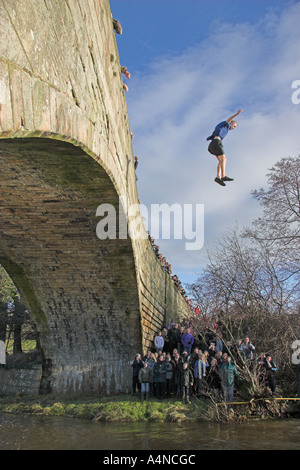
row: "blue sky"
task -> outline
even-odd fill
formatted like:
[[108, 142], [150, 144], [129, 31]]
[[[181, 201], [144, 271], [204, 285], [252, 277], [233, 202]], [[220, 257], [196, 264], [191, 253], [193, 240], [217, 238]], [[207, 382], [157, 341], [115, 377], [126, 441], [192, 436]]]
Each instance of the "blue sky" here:
[[[248, 226], [261, 212], [259, 205], [251, 196], [251, 190], [265, 186], [268, 169], [281, 158], [288, 156], [297, 157], [300, 153], [300, 106], [292, 102], [292, 83], [300, 78], [300, 2], [285, 0], [110, 0], [112, 14], [122, 23], [123, 35], [116, 35], [121, 63], [131, 72], [131, 80], [123, 79], [129, 88], [126, 98], [131, 129], [134, 134], [133, 153], [139, 157], [138, 176], [138, 192], [142, 204], [150, 210], [151, 204], [204, 204], [204, 246], [201, 250], [186, 251], [184, 240], [157, 240], [161, 250], [183, 283], [194, 281], [207, 260], [207, 253], [213, 249], [228, 228]], [[227, 174], [235, 180], [224, 188], [215, 183], [217, 160], [207, 152], [206, 137], [211, 134], [216, 124], [234, 114], [240, 107], [244, 111], [237, 119], [238, 127], [224, 138], [224, 146], [227, 157]]]

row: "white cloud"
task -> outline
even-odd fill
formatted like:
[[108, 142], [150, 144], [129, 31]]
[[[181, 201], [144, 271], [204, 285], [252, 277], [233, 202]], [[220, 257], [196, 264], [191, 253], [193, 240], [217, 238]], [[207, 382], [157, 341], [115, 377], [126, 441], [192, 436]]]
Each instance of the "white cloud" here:
[[[133, 143], [134, 153], [139, 156], [138, 189], [141, 201], [146, 205], [153, 203], [203, 203], [205, 207], [205, 222], [206, 244], [212, 245], [225, 229], [237, 223], [241, 227], [250, 223], [258, 214], [260, 210], [256, 202], [251, 199], [250, 191], [266, 184], [266, 173], [273, 164], [284, 156], [297, 156], [300, 152], [299, 136], [300, 106], [292, 103], [292, 82], [300, 77], [300, 58], [299, 54], [300, 32], [298, 25], [300, 14], [300, 3], [286, 9], [281, 16], [271, 15], [257, 25], [243, 24], [230, 25], [217, 23], [213, 25], [211, 36], [201, 43], [189, 49], [180, 57], [157, 58], [148, 75], [132, 77], [128, 102], [131, 128], [135, 135]], [[231, 131], [224, 141], [228, 173], [236, 180], [223, 188], [212, 181], [216, 175], [217, 160], [207, 152], [206, 138], [217, 123], [233, 114], [240, 106], [245, 111], [238, 118], [239, 126], [235, 131]], [[163, 241], [159, 243], [165, 255], [178, 274], [190, 279], [201, 267], [206, 258], [205, 249], [198, 253], [184, 251], [184, 242]]]

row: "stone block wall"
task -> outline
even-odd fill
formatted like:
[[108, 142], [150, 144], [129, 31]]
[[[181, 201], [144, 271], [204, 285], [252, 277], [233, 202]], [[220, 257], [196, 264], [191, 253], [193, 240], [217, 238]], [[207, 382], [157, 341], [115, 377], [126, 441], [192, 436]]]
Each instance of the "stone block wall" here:
[[0, 396], [8, 396], [20, 394], [25, 395], [35, 396], [39, 394], [42, 374], [42, 366], [29, 369], [10, 369], [0, 368]]

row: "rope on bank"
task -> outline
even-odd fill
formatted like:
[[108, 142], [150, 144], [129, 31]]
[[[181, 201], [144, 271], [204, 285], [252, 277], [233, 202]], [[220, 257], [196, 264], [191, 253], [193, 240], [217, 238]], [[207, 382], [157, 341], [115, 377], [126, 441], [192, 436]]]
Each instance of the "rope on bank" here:
[[268, 397], [270, 398], [265, 398], [251, 399], [250, 401], [242, 402], [223, 402], [215, 404], [218, 406], [223, 405], [237, 405], [246, 404], [250, 404], [257, 401], [266, 401], [270, 400], [285, 401], [292, 400], [296, 401], [300, 401], [300, 398], [284, 398]]

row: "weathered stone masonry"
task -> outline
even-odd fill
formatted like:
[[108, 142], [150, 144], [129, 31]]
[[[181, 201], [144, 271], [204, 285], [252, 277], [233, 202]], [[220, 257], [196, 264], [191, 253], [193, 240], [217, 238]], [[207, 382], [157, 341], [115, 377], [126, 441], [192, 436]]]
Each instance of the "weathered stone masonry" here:
[[118, 213], [119, 196], [127, 196], [129, 205], [138, 203], [130, 130], [116, 41], [108, 0], [0, 0], [1, 41], [0, 70], [0, 263], [6, 268], [25, 299], [39, 332], [44, 358], [41, 388], [56, 393], [93, 394], [110, 394], [129, 390], [131, 381], [131, 372], [128, 363], [136, 352], [145, 351], [152, 343], [154, 333], [172, 318], [188, 312], [186, 304], [167, 274], [162, 270], [147, 239], [101, 240], [96, 236], [96, 208], [103, 203], [113, 204]]

